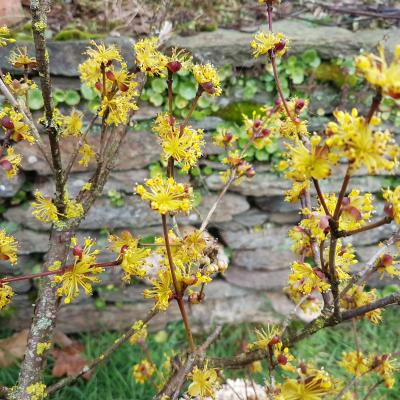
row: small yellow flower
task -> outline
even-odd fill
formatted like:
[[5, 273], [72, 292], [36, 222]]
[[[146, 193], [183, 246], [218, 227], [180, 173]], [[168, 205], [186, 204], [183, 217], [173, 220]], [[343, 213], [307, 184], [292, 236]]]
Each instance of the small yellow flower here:
[[135, 344], [139, 341], [144, 341], [146, 338], [148, 333], [147, 330], [147, 325], [141, 320], [135, 322], [132, 326], [132, 327], [135, 331], [135, 332], [129, 339], [130, 344], [134, 345]]
[[387, 206], [385, 210], [388, 215], [393, 218], [396, 224], [400, 225], [400, 186], [398, 186], [393, 190], [388, 189], [383, 191], [383, 197], [387, 202]]
[[27, 49], [28, 48], [24, 47], [22, 48], [18, 48], [10, 53], [9, 61], [11, 65], [15, 68], [35, 69], [37, 67], [37, 63], [35, 58], [31, 57], [27, 54]]
[[209, 64], [204, 64], [194, 65], [192, 69], [195, 79], [199, 85], [203, 88], [203, 90], [212, 96], [220, 96], [222, 91], [220, 84], [220, 78], [217, 71], [212, 64], [208, 63]]
[[6, 151], [6, 155], [1, 158], [0, 161], [0, 167], [4, 169], [5, 171], [6, 176], [8, 179], [12, 179], [17, 173], [19, 167], [22, 160], [22, 155], [18, 154], [15, 154], [15, 150], [14, 147], [9, 146], [11, 147], [7, 147]]
[[87, 167], [88, 166], [91, 159], [95, 158], [96, 154], [96, 153], [89, 144], [85, 143], [84, 143], [82, 147], [80, 148], [79, 153], [80, 154], [82, 158], [79, 160], [79, 164], [85, 167]]
[[40, 382], [27, 386], [26, 392], [29, 396], [29, 400], [41, 400], [47, 397], [46, 389], [46, 385]]
[[280, 339], [281, 330], [276, 326], [272, 326], [268, 325], [267, 330], [263, 329], [257, 330], [259, 329], [255, 329], [256, 339], [252, 344], [248, 345], [250, 349], [259, 349], [266, 350], [270, 346], [278, 346], [280, 350], [282, 346], [281, 337]]
[[169, 178], [165, 179], [160, 176], [156, 176], [155, 178], [147, 179], [145, 185], [149, 188], [149, 192], [143, 185], [138, 185], [136, 188], [136, 193], [145, 201], [149, 201], [152, 208], [162, 214], [174, 212], [189, 212], [191, 208], [192, 196], [192, 190], [188, 185], [175, 182], [174, 178]]
[[2, 127], [10, 137], [13, 141], [18, 142], [22, 140], [26, 140], [30, 143], [34, 143], [36, 140], [31, 134], [29, 126], [23, 122], [23, 115], [12, 108], [6, 107], [0, 113], [0, 123]]
[[374, 372], [378, 373], [384, 381], [385, 386], [389, 388], [393, 388], [393, 387], [396, 382], [394, 375], [394, 373], [398, 371], [397, 361], [392, 354], [384, 354], [380, 356], [375, 356], [371, 357], [369, 361]]
[[395, 49], [395, 55], [390, 65], [387, 64], [384, 52], [384, 46], [382, 45], [378, 47], [379, 56], [372, 54], [362, 55], [356, 58], [356, 66], [361, 75], [371, 84], [380, 88], [384, 94], [392, 97], [396, 99], [400, 98], [400, 84], [399, 80], [400, 72], [400, 45], [397, 45]]
[[155, 37], [141, 39], [133, 45], [135, 52], [136, 62], [142, 72], [146, 73], [147, 75], [152, 76], [157, 75], [162, 77], [165, 76], [165, 72], [168, 61], [168, 58], [158, 51], [158, 39]]
[[0, 310], [1, 310], [11, 303], [12, 298], [14, 294], [12, 288], [6, 283], [0, 283]]
[[18, 243], [14, 237], [12, 236], [8, 236], [5, 231], [6, 230], [1, 229], [0, 232], [0, 259], [3, 260], [10, 261], [14, 265], [17, 261], [17, 253], [16, 255]]
[[152, 280], [153, 289], [144, 289], [144, 298], [155, 298], [155, 303], [154, 308], [163, 311], [167, 310], [170, 301], [173, 293], [171, 289], [172, 279], [170, 271], [167, 269], [163, 269], [159, 271], [157, 278]]
[[8, 37], [10, 36], [10, 32], [8, 27], [6, 26], [0, 26], [0, 47], [4, 47], [8, 45], [10, 43], [14, 43], [15, 41], [15, 39]]
[[62, 117], [61, 119], [62, 121], [61, 134], [63, 137], [72, 136], [79, 136], [81, 133], [83, 125], [83, 121], [82, 120], [83, 114], [79, 111], [72, 109], [70, 115]]
[[322, 292], [329, 290], [330, 286], [325, 277], [322, 271], [317, 270], [312, 268], [310, 264], [304, 263], [294, 262], [292, 265], [292, 271], [289, 275], [289, 283], [292, 289], [296, 290], [300, 292], [305, 295], [310, 294], [315, 290]]
[[154, 365], [144, 358], [141, 362], [137, 364], [132, 367], [132, 374], [136, 382], [140, 384], [144, 384], [147, 380], [149, 380], [156, 371], [156, 369]]
[[192, 382], [189, 386], [188, 391], [189, 396], [194, 397], [200, 397], [201, 400], [207, 397], [213, 397], [216, 388], [218, 377], [215, 369], [208, 369], [206, 365], [203, 369], [199, 369], [196, 365], [192, 372], [189, 376]]
[[52, 222], [58, 222], [59, 218], [59, 213], [52, 199], [44, 197], [42, 193], [38, 189], [35, 193], [35, 197], [36, 201], [31, 203], [33, 209], [32, 214], [40, 221], [45, 223]]
[[75, 261], [74, 265], [61, 274], [53, 277], [52, 280], [53, 284], [61, 286], [57, 290], [57, 296], [65, 296], [64, 303], [68, 304], [79, 295], [81, 286], [87, 296], [92, 294], [92, 284], [100, 282], [99, 278], [96, 275], [103, 272], [103, 268], [95, 266], [96, 260], [96, 256], [99, 252], [99, 250], [91, 250], [96, 241], [89, 238], [85, 238], [83, 249], [78, 245], [75, 237], [71, 241], [73, 249], [75, 252]]
[[124, 271], [124, 275], [123, 280], [128, 282], [134, 277], [144, 278], [146, 274], [144, 267], [148, 258], [150, 254], [150, 249], [142, 248], [138, 247], [138, 243], [135, 245], [131, 244], [123, 253], [123, 259], [121, 265], [122, 270]]
[[363, 353], [356, 351], [350, 352], [342, 352], [342, 360], [338, 364], [348, 372], [357, 377], [361, 376], [368, 371], [370, 367], [368, 359], [364, 357]]
[[278, 33], [258, 31], [255, 35], [253, 40], [250, 45], [253, 50], [253, 57], [257, 58], [262, 55], [270, 55], [272, 50], [279, 57], [283, 56], [286, 52], [290, 43], [289, 39], [285, 37], [282, 33]]
[[66, 205], [65, 212], [65, 217], [68, 219], [72, 219], [81, 217], [84, 213], [83, 205], [75, 200], [76, 199], [68, 199], [68, 197], [66, 197], [65, 201]]

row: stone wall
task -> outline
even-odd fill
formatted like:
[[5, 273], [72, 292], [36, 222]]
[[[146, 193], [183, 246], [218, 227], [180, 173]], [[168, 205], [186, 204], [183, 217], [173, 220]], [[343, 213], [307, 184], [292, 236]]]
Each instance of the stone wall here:
[[[190, 309], [191, 316], [198, 326], [207, 326], [214, 322], [269, 321], [291, 310], [292, 306], [282, 291], [286, 281], [292, 256], [287, 232], [300, 218], [295, 207], [283, 201], [283, 193], [290, 184], [273, 173], [268, 165], [256, 164], [257, 175], [253, 179], [231, 188], [221, 203], [210, 224], [210, 231], [225, 246], [231, 250], [231, 264], [226, 274], [208, 286], [205, 303]], [[81, 226], [80, 236], [89, 235], [104, 243], [103, 229], [129, 229], [136, 235], [160, 233], [159, 217], [133, 195], [133, 186], [149, 175], [147, 167], [159, 159], [160, 148], [151, 132], [130, 131], [104, 191], [117, 190], [123, 195], [124, 203], [123, 207], [113, 207], [106, 194], [98, 200]], [[119, 271], [107, 271], [103, 276], [103, 282], [91, 298], [82, 297], [61, 311], [58, 324], [63, 331], [72, 332], [86, 330], [117, 329], [130, 325], [136, 318], [141, 318], [152, 303], [143, 299], [144, 282], [128, 287], [121, 286]], [[366, 31], [355, 33], [339, 28], [313, 27], [293, 21], [277, 22], [277, 27], [295, 38], [291, 50], [297, 54], [309, 47], [314, 47], [325, 57], [356, 54], [361, 48], [370, 49], [384, 36], [388, 38], [387, 47], [392, 50], [399, 30]], [[249, 57], [250, 32], [220, 30], [184, 38], [176, 37], [171, 40], [170, 45], [183, 45], [202, 61], [208, 60], [217, 64], [231, 63], [237, 67], [250, 67], [253, 62]], [[47, 227], [33, 219], [28, 203], [7, 209], [3, 216], [7, 224], [14, 227], [14, 234], [20, 242], [20, 262], [16, 268], [0, 264], [0, 273], [11, 275], [30, 272], [36, 268], [48, 246]], [[36, 147], [21, 143], [16, 146], [23, 157], [22, 172], [12, 183], [0, 176], [0, 196], [11, 199], [27, 180], [46, 194], [54, 191], [48, 168]], [[52, 42], [50, 46], [50, 59], [55, 81], [68, 76], [70, 85], [78, 87], [76, 67], [82, 58], [81, 54], [88, 44], [87, 42]], [[23, 282], [15, 284], [15, 311], [2, 317], [1, 324], [8, 328], [21, 329], [29, 324], [38, 282]], [[202, 186], [203, 200], [197, 210], [179, 221], [183, 224], [196, 225], [215, 199], [222, 185], [217, 173], [205, 178]], [[358, 257], [362, 263], [373, 253], [376, 243], [388, 236], [392, 229], [390, 225], [369, 233], [361, 234], [354, 239]], [[379, 193], [384, 176], [368, 177], [361, 173], [352, 180], [352, 184], [368, 192]], [[74, 196], [85, 181], [93, 165], [84, 171], [77, 163], [69, 183], [69, 193]], [[194, 124], [205, 128], [207, 136], [206, 154], [215, 154], [218, 150], [210, 143], [209, 134], [221, 120], [215, 117], [209, 117], [203, 121]], [[323, 191], [338, 190], [343, 171], [339, 167], [331, 179], [323, 182]], [[168, 321], [179, 317], [178, 310], [173, 305], [168, 312], [158, 316], [154, 322], [156, 328]], [[126, 56], [131, 50], [131, 39], [109, 39], [121, 46]], [[138, 114], [139, 119], [151, 118], [158, 111], [145, 106]], [[64, 160], [72, 150], [72, 143], [66, 140], [62, 144]], [[0, 52], [1, 67], [6, 69], [4, 62], [7, 50], [3, 48]], [[109, 259], [110, 253], [103, 256]]]

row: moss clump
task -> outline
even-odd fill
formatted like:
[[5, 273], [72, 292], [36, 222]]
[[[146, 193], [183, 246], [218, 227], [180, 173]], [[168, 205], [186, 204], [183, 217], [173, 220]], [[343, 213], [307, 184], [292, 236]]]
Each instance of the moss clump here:
[[102, 34], [95, 34], [82, 31], [76, 28], [72, 28], [70, 29], [66, 29], [57, 33], [53, 38], [56, 41], [80, 40], [87, 40], [104, 38], [106, 36]]
[[261, 112], [262, 105], [249, 102], [236, 102], [230, 104], [214, 113], [214, 115], [219, 117], [226, 121], [229, 121], [241, 124], [243, 120], [243, 114], [249, 117], [253, 116], [252, 115], [253, 111]]

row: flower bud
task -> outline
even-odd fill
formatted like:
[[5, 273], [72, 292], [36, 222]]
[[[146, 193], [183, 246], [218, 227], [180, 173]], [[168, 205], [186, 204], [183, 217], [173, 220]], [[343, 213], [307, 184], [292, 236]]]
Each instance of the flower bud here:
[[320, 218], [319, 227], [323, 230], [325, 230], [329, 228], [329, 218], [328, 216], [324, 216]]
[[253, 167], [251, 167], [246, 171], [246, 175], [249, 179], [250, 178], [254, 177], [256, 173]]
[[381, 259], [381, 262], [383, 266], [388, 267], [392, 265], [393, 263], [393, 258], [392, 256], [388, 254], [384, 254]]
[[261, 121], [258, 119], [254, 121], [253, 124], [253, 128], [258, 129], [261, 125]]
[[186, 277], [183, 279], [184, 283], [188, 286], [194, 285], [197, 281], [197, 277], [194, 275], [189, 276], [191, 277]]
[[81, 258], [83, 254], [83, 249], [78, 245], [77, 245], [73, 247], [72, 252], [75, 257], [77, 257]]
[[95, 86], [98, 91], [102, 91], [103, 87], [102, 83], [98, 81], [99, 82], [96, 82]]
[[214, 94], [216, 91], [216, 90], [212, 82], [213, 81], [208, 81], [210, 82], [202, 83], [201, 86], [204, 90], [205, 91], [210, 94]]
[[274, 47], [275, 51], [281, 51], [285, 48], [286, 44], [286, 40], [282, 38]]
[[129, 247], [129, 246], [125, 244], [125, 245], [122, 246], [120, 250], [120, 254], [125, 254]]
[[14, 129], [14, 125], [10, 118], [6, 114], [1, 120], [1, 122], [2, 126], [6, 129], [10, 129], [10, 130]]
[[287, 357], [283, 354], [280, 354], [277, 358], [278, 363], [281, 365], [286, 365], [288, 361]]
[[182, 65], [179, 61], [175, 60], [176, 61], [172, 61], [167, 64], [167, 67], [170, 72], [175, 73], [179, 71], [182, 67]]
[[271, 131], [269, 129], [265, 128], [263, 129], [262, 129], [261, 133], [263, 137], [268, 137], [271, 133]]
[[278, 344], [280, 341], [280, 337], [277, 335], [273, 336], [272, 338], [268, 344], [272, 346]]
[[118, 87], [121, 92], [125, 92], [129, 90], [129, 86], [126, 84], [122, 82], [119, 82], [118, 85]]
[[275, 101], [275, 103], [276, 107], [280, 107], [282, 104], [282, 102], [280, 98], [276, 98]]
[[298, 99], [295, 104], [296, 111], [298, 112], [302, 110], [305, 105], [305, 100], [303, 99]]
[[188, 296], [188, 300], [190, 304], [198, 304], [200, 301], [199, 293], [195, 292], [196, 293], [192, 293]]
[[0, 167], [7, 171], [11, 171], [13, 168], [13, 167], [10, 161], [9, 161], [5, 159], [4, 159], [0, 161]]
[[384, 211], [387, 216], [391, 218], [394, 218], [394, 211], [393, 204], [388, 202], [386, 202], [384, 206]]
[[108, 80], [109, 79], [110, 81], [114, 81], [115, 80], [115, 76], [113, 72], [111, 70], [107, 70], [105, 74]]

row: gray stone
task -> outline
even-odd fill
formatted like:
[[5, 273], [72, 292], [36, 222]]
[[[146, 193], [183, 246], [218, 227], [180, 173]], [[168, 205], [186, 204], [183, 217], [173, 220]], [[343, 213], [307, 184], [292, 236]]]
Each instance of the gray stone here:
[[47, 233], [29, 230], [30, 229], [22, 229], [13, 234], [18, 241], [19, 244], [18, 249], [18, 254], [25, 255], [36, 253], [44, 253], [48, 251], [49, 247], [49, 234]]
[[397, 231], [398, 227], [393, 223], [382, 226], [365, 232], [359, 233], [349, 238], [346, 238], [345, 242], [351, 242], [356, 248], [359, 246], [366, 246], [376, 244], [380, 241], [389, 238], [393, 233]]
[[3, 171], [1, 171], [0, 174], [0, 197], [5, 198], [9, 198], [14, 196], [21, 188], [25, 180], [25, 176], [24, 176], [23, 172], [19, 171], [19, 173], [11, 179], [7, 178]]
[[[79, 76], [78, 71], [78, 65], [84, 61], [87, 57], [84, 53], [90, 45], [90, 40], [53, 41], [49, 40], [47, 43], [47, 48], [49, 53], [50, 69], [52, 75], [56, 75], [70, 77], [75, 77]], [[132, 39], [125, 37], [110, 37], [103, 40], [107, 45], [114, 44], [120, 49], [122, 55], [127, 63], [129, 68], [133, 66], [134, 56], [134, 51], [131, 46], [135, 43]], [[18, 47], [25, 46], [28, 50], [28, 54], [34, 55], [34, 47], [33, 42], [29, 41], [23, 42], [19, 40], [16, 44], [1, 48], [0, 51], [1, 68], [12, 72], [21, 73], [21, 71], [12, 70], [8, 62], [8, 58], [11, 51]]]
[[243, 268], [252, 272], [255, 270], [263, 270], [272, 271], [286, 268], [290, 266], [291, 262], [293, 262], [295, 258], [293, 252], [285, 250], [278, 250], [269, 248], [259, 248], [252, 250], [235, 250], [232, 257], [232, 264]]
[[[274, 31], [284, 32], [291, 40], [290, 54], [300, 54], [310, 48], [316, 48], [323, 58], [329, 59], [341, 56], [353, 56], [359, 53], [360, 49], [371, 50], [384, 38], [388, 38], [384, 43], [386, 48], [391, 55], [400, 34], [398, 29], [388, 29], [354, 32], [338, 27], [314, 26], [310, 23], [303, 22], [296, 20], [285, 19], [274, 24]], [[250, 67], [257, 63], [267, 62], [262, 56], [256, 60], [251, 57], [250, 43], [257, 28], [252, 33], [221, 29], [211, 32], [203, 32], [190, 37], [174, 36], [168, 44], [172, 47], [183, 47], [191, 51], [196, 59], [202, 62], [210, 61], [218, 65], [232, 64], [234, 66]], [[265, 26], [260, 29], [267, 30]]]
[[[121, 192], [127, 194], [133, 194], [135, 185], [142, 182], [149, 177], [149, 171], [144, 169], [139, 170], [117, 171], [111, 172], [104, 188], [103, 193], [106, 194], [111, 190]], [[76, 196], [82, 188], [83, 184], [87, 182], [91, 175], [90, 173], [86, 172], [76, 173], [71, 174], [67, 183], [68, 192], [71, 197]], [[33, 186], [47, 196], [51, 196], [54, 194], [55, 190], [54, 184], [52, 178], [47, 178], [39, 177], [36, 184]]]
[[202, 121], [195, 120], [191, 120], [190, 123], [194, 129], [202, 129], [206, 132], [215, 130], [220, 124], [224, 122], [224, 120], [218, 117], [214, 116], [208, 116], [201, 120]]
[[[250, 206], [246, 199], [237, 195], [227, 193], [222, 199], [216, 209], [210, 221], [213, 223], [230, 221], [234, 215], [242, 213], [248, 210]], [[218, 197], [219, 196], [211, 194], [203, 197], [201, 204], [198, 209], [193, 211], [187, 216], [181, 216], [178, 221], [183, 224], [192, 224], [201, 222], [206, 216]]]
[[226, 271], [224, 276], [229, 283], [242, 287], [254, 290], [280, 290], [287, 285], [287, 281], [289, 273], [289, 268], [281, 270], [271, 271], [265, 271], [255, 270], [250, 273], [246, 269], [235, 267], [231, 267]]
[[[160, 159], [160, 147], [156, 139], [155, 135], [149, 132], [137, 132], [129, 131], [122, 143], [118, 156], [116, 157], [114, 171], [122, 171], [134, 169], [140, 169]], [[23, 170], [32, 171], [36, 171], [41, 175], [51, 175], [51, 170], [37, 147], [26, 142], [22, 141], [15, 146], [17, 152], [23, 155], [23, 159], [21, 165]], [[75, 148], [77, 139], [75, 138], [67, 138], [61, 140], [61, 150], [64, 160], [69, 160]], [[93, 171], [96, 163], [93, 159], [87, 168], [78, 164], [79, 156], [72, 170], [74, 172]], [[87, 141], [95, 147], [98, 143], [99, 137], [90, 136]]]
[[250, 229], [234, 231], [224, 230], [220, 232], [223, 241], [231, 248], [235, 250], [263, 248], [272, 248], [276, 250], [285, 249], [290, 249], [291, 241], [288, 235], [289, 227], [285, 226], [279, 227], [266, 224], [266, 225]]
[[291, 203], [284, 201], [284, 197], [281, 195], [279, 196], [270, 196], [256, 197], [254, 200], [255, 205], [260, 208], [260, 209], [269, 213], [299, 213], [299, 205], [296, 203]]

